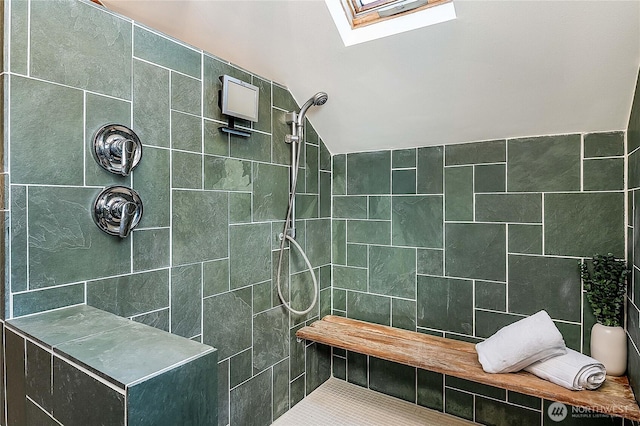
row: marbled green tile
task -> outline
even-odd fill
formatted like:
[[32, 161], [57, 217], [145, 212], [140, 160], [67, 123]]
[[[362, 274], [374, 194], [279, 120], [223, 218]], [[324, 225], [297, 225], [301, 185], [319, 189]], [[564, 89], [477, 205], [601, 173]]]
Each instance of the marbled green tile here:
[[392, 198], [389, 196], [369, 196], [368, 199], [368, 219], [391, 220], [391, 202]]
[[268, 369], [237, 387], [231, 390], [230, 395], [230, 424], [239, 425], [254, 426], [267, 425], [271, 423], [272, 413], [272, 370]]
[[331, 240], [330, 236], [331, 222], [327, 219], [323, 219], [321, 220], [310, 220], [306, 222], [306, 230], [307, 238], [306, 249], [308, 257], [314, 267], [331, 264]]
[[6, 424], [17, 425], [26, 424], [25, 401], [26, 397], [25, 386], [25, 339], [8, 328], [3, 329], [3, 360], [6, 366], [6, 373], [3, 374], [3, 386], [6, 382], [6, 387], [12, 391], [6, 393], [6, 399], [3, 404], [6, 402]]
[[442, 374], [420, 369], [417, 369], [417, 404], [439, 411], [443, 411], [443, 407], [444, 379]]
[[464, 379], [451, 376], [445, 376], [445, 385], [452, 388], [490, 397], [495, 399], [506, 400], [506, 390], [488, 385], [483, 384]]
[[347, 314], [349, 318], [385, 325], [391, 325], [391, 298], [372, 294], [349, 291], [347, 295]]
[[331, 217], [331, 202], [332, 198], [331, 189], [331, 173], [322, 171], [320, 173], [320, 183], [319, 206], [319, 214], [321, 218], [327, 218]]
[[[11, 4], [11, 13], [9, 19], [10, 31], [4, 36], [5, 38], [4, 58], [6, 65], [10, 65], [10, 71], [20, 74], [28, 75], [29, 31], [29, 3], [25, 1], [13, 1]], [[3, 65], [3, 71], [8, 71]]]
[[273, 307], [272, 299], [274, 292], [274, 286], [270, 280], [259, 283], [253, 285], [253, 295], [252, 299], [253, 303], [253, 312], [254, 314], [265, 311]]
[[347, 381], [364, 387], [368, 387], [368, 356], [353, 352], [347, 352]]
[[40, 408], [41, 406], [37, 405], [33, 402], [27, 398], [26, 403], [26, 424], [30, 424], [42, 426], [59, 426], [59, 423], [57, 422], [47, 413]]
[[207, 154], [219, 155], [224, 156], [229, 156], [230, 152], [229, 139], [229, 135], [220, 130], [221, 124], [216, 122], [211, 121], [204, 119], [204, 152]]
[[332, 370], [332, 375], [337, 378], [343, 380], [347, 381], [346, 360], [347, 359], [336, 356], [334, 356], [332, 362], [333, 369]]
[[475, 399], [475, 421], [481, 424], [502, 424], [507, 425], [512, 424], [523, 425], [540, 425], [541, 419], [541, 412], [535, 411], [494, 400], [477, 396]]
[[444, 409], [445, 413], [449, 414], [469, 420], [473, 420], [474, 412], [474, 395], [468, 393], [462, 392], [448, 388], [445, 388], [445, 405]]
[[443, 228], [442, 196], [437, 195], [435, 196], [394, 196], [392, 202], [392, 240], [394, 245], [415, 247], [442, 248]]
[[[177, 265], [227, 257], [228, 253], [228, 201], [226, 193], [198, 191], [181, 191], [175, 190], [173, 194], [172, 248], [173, 264]], [[204, 222], [208, 226], [201, 226]]]
[[544, 219], [545, 223], [544, 236], [545, 254], [584, 256], [590, 257], [597, 253], [612, 253], [618, 257], [624, 256], [624, 193], [577, 193], [573, 194], [545, 194], [545, 206]]
[[445, 219], [451, 221], [472, 221], [474, 212], [473, 177], [473, 167], [462, 167], [446, 168], [444, 172], [445, 176]]
[[289, 403], [291, 408], [293, 407], [303, 399], [305, 395], [305, 375], [301, 375], [291, 382], [290, 387], [290, 401]]
[[437, 146], [435, 147], [428, 147], [418, 148], [417, 161], [417, 193], [422, 194], [443, 194], [444, 152], [444, 146]]
[[252, 365], [252, 351], [249, 349], [232, 356], [229, 360], [229, 386], [232, 388], [243, 382], [251, 377], [253, 372]]
[[201, 114], [201, 104], [202, 84], [199, 79], [189, 77], [180, 73], [172, 72], [171, 75], [171, 108], [175, 110], [192, 114], [199, 115]]
[[351, 290], [366, 291], [367, 289], [367, 269], [350, 267], [334, 266], [333, 269], [333, 284], [334, 288], [339, 288]]
[[[29, 188], [28, 206], [29, 244], [29, 278], [30, 288], [34, 289], [112, 275], [130, 272], [130, 245], [129, 241], [105, 234], [96, 227], [91, 218], [90, 208], [99, 190], [90, 188], [72, 187], [34, 187]], [[73, 268], [59, 267], [73, 263]]]
[[410, 300], [400, 299], [392, 298], [392, 315], [391, 326], [404, 329], [411, 331], [416, 331], [416, 300]]
[[130, 186], [130, 178], [126, 178], [109, 172], [98, 165], [93, 156], [93, 143], [95, 132], [105, 125], [113, 123], [130, 126], [131, 120], [131, 103], [117, 99], [90, 93], [86, 93], [85, 116], [85, 139], [86, 143], [85, 164], [85, 185], [105, 186], [117, 184]]
[[270, 220], [268, 219], [283, 220], [286, 216], [286, 212], [289, 194], [288, 189], [288, 176], [289, 170], [287, 167], [269, 164], [257, 163], [253, 163], [253, 216], [255, 221]]
[[[252, 177], [251, 162], [223, 157], [204, 156], [204, 188], [207, 189], [236, 191], [251, 191], [253, 187], [252, 184]], [[256, 167], [261, 166], [265, 165], [256, 165]]]
[[624, 132], [604, 132], [602, 133], [593, 133], [584, 135], [584, 157], [586, 158], [620, 156], [624, 155]]
[[199, 78], [201, 73], [201, 54], [197, 51], [180, 44], [167, 38], [146, 30], [136, 25], [134, 28], [134, 47], [133, 52], [136, 57], [188, 75], [192, 77]]
[[417, 322], [418, 326], [473, 335], [473, 283], [469, 280], [456, 279], [439, 277], [417, 276]]
[[290, 341], [290, 377], [297, 377], [304, 374], [305, 370], [305, 358], [306, 342], [300, 341], [294, 334], [305, 325], [301, 324], [290, 329], [289, 337]]
[[347, 265], [349, 266], [367, 268], [368, 266], [368, 245], [356, 244], [347, 244]]
[[304, 219], [317, 218], [319, 206], [318, 207], [319, 199], [318, 195], [310, 194], [296, 194], [296, 201], [295, 210], [297, 219]]
[[[218, 380], [217, 371], [217, 354], [213, 352], [186, 363], [129, 388], [127, 395], [127, 418], [128, 424], [150, 426], [162, 424], [178, 424], [182, 423], [214, 425], [218, 414], [217, 394], [216, 385]], [[157, 401], [164, 401], [160, 405]]]
[[561, 333], [567, 347], [579, 352], [581, 351], [582, 339], [581, 324], [574, 324], [563, 322], [558, 321], [554, 321], [555, 325]]
[[346, 154], [341, 154], [339, 155], [334, 155], [333, 158], [332, 186], [334, 195], [346, 195]]
[[[308, 193], [317, 194], [319, 190], [319, 154], [318, 147], [311, 145], [307, 145], [305, 152], [306, 153], [305, 160], [305, 166], [306, 192]], [[299, 180], [303, 176], [299, 175]]]
[[170, 255], [169, 251], [170, 245], [170, 231], [168, 228], [156, 229], [136, 230], [132, 233], [133, 245], [133, 271], [140, 271], [160, 268], [169, 266], [170, 260]]
[[[530, 315], [535, 313], [542, 309], [546, 310], [552, 318], [570, 321], [581, 321], [581, 287], [578, 263], [575, 259], [549, 257], [509, 255], [509, 308], [511, 312]], [[553, 285], [540, 286], [540, 283], [553, 283]]]
[[229, 259], [221, 259], [203, 263], [203, 297], [205, 297], [229, 291]]
[[332, 262], [337, 265], [346, 265], [346, 234], [347, 220], [332, 220]]
[[628, 156], [628, 185], [627, 183], [628, 188], [640, 188], [640, 150], [636, 150]]
[[172, 188], [179, 188], [202, 189], [202, 159], [203, 161], [202, 155], [178, 151], [172, 151]]
[[485, 222], [505, 222], [528, 223], [542, 223], [542, 194], [534, 193], [530, 194], [479, 194], [475, 196], [475, 220]]
[[416, 194], [416, 169], [405, 169], [403, 170], [392, 170], [392, 194]]
[[476, 193], [491, 192], [505, 192], [506, 188], [506, 164], [483, 164], [474, 166], [474, 190]]
[[286, 123], [286, 112], [279, 109], [273, 108], [272, 111], [272, 154], [273, 156], [272, 161], [277, 164], [290, 165], [291, 163], [291, 144], [285, 142], [285, 136], [291, 133], [290, 125]]
[[74, 285], [55, 287], [42, 290], [26, 292], [13, 295], [13, 317], [17, 317], [77, 304], [84, 303], [85, 297], [84, 284], [74, 284]]
[[171, 333], [179, 335], [188, 338], [198, 335], [202, 332], [201, 327], [202, 277], [202, 265], [199, 263], [190, 265], [171, 268]]
[[444, 251], [436, 249], [419, 249], [417, 251], [417, 274], [438, 275], [443, 275], [444, 267], [443, 256], [444, 258]]
[[339, 289], [334, 287], [332, 290], [333, 294], [333, 308], [338, 310], [345, 311], [346, 311], [346, 290]]
[[370, 244], [389, 244], [391, 239], [391, 223], [387, 221], [359, 220], [349, 220], [347, 226], [347, 242]]
[[28, 272], [27, 268], [28, 253], [27, 198], [27, 187], [12, 185], [10, 194], [11, 196], [11, 202], [10, 206], [11, 212], [10, 244], [12, 253], [10, 257], [10, 265], [11, 291], [15, 292], [27, 290], [27, 280]]
[[48, 412], [52, 411], [52, 388], [51, 384], [52, 362], [52, 356], [50, 352], [33, 343], [29, 340], [26, 340], [26, 348], [25, 353], [26, 357], [25, 370], [25, 389], [26, 393], [31, 399]]
[[273, 417], [274, 421], [277, 419], [289, 409], [289, 363], [288, 358], [273, 366]]
[[102, 310], [124, 317], [128, 317], [167, 307], [169, 306], [169, 269], [134, 274], [101, 280], [87, 282], [87, 304]]
[[[87, 374], [58, 357], [53, 357], [53, 411], [58, 421], [65, 425], [100, 424], [120, 425], [125, 426], [125, 395]], [[100, 404], [95, 403], [100, 400]]]
[[[307, 309], [311, 306], [313, 299], [313, 285], [312, 276], [308, 270], [298, 273], [292, 274], [290, 278], [290, 305], [295, 309], [299, 311], [303, 311]], [[304, 315], [290, 314], [290, 325], [292, 326], [311, 319], [311, 318], [319, 316], [319, 304], [316, 304], [310, 312]], [[314, 272], [317, 278], [318, 273], [317, 268]]]
[[164, 147], [170, 147], [170, 71], [142, 61], [134, 60], [133, 69], [133, 127], [140, 138], [143, 144]]
[[595, 191], [618, 190], [624, 189], [624, 158], [612, 158], [610, 159], [589, 159], [584, 161], [583, 166], [583, 185], [585, 191]]
[[198, 153], [202, 152], [202, 120], [200, 117], [175, 111], [171, 111], [171, 142], [172, 148], [194, 152]]
[[32, 3], [30, 10], [30, 70], [33, 77], [56, 82], [129, 100], [131, 96], [131, 23], [113, 14], [107, 14], [102, 11], [82, 2], [48, 1]]
[[522, 406], [535, 409], [540, 409], [543, 401], [539, 398], [527, 395], [513, 391], [507, 391], [507, 400], [512, 403]]
[[507, 291], [507, 287], [505, 283], [500, 283], [476, 280], [474, 285], [475, 299], [475, 308], [485, 309], [499, 311], [506, 311]]
[[416, 399], [416, 388], [415, 383], [416, 369], [410, 366], [389, 361], [373, 357], [369, 359], [369, 388], [376, 391], [404, 400], [415, 403]]
[[541, 225], [508, 224], [508, 252], [511, 253], [538, 254], [542, 254], [542, 247], [543, 227]]
[[258, 120], [258, 122], [253, 123], [253, 128], [264, 132], [271, 133], [271, 107], [272, 103], [271, 96], [272, 86], [271, 82], [259, 78], [253, 75], [252, 84], [258, 87], [259, 91]]
[[230, 249], [230, 283], [232, 289], [243, 287], [247, 285], [264, 281], [271, 278], [271, 229], [268, 223], [236, 225], [230, 227], [229, 233]]
[[210, 345], [218, 349], [219, 360], [227, 358], [251, 347], [252, 341], [252, 325], [251, 288], [246, 288], [203, 299], [203, 343]]
[[504, 140], [487, 141], [449, 145], [445, 146], [445, 165], [457, 165], [504, 162], [506, 159], [506, 144]]
[[289, 354], [289, 339], [288, 316], [286, 311], [279, 306], [270, 310], [257, 314], [253, 320], [253, 371], [258, 372], [279, 362], [286, 358]]
[[163, 309], [132, 317], [132, 320], [164, 331], [169, 332], [170, 330], [170, 319], [169, 308]]
[[476, 328], [475, 333], [476, 337], [488, 338], [503, 327], [513, 323], [524, 318], [523, 316], [504, 313], [492, 312], [481, 310], [476, 310], [475, 325]]
[[252, 200], [251, 193], [229, 192], [229, 224], [246, 223], [251, 222], [251, 204]]
[[505, 267], [506, 243], [506, 225], [492, 224], [453, 224], [446, 224], [445, 261], [445, 269], [446, 275], [450, 276], [499, 281], [505, 281], [506, 275]]
[[411, 168], [416, 167], [417, 152], [415, 148], [409, 149], [392, 150], [392, 168]]
[[248, 138], [230, 135], [230, 155], [233, 157], [250, 160], [265, 162], [271, 162], [271, 135], [255, 132]]
[[317, 132], [310, 122], [308, 118], [305, 118], [304, 125], [304, 135], [305, 143], [308, 144], [313, 144], [311, 145], [317, 146], [318, 142], [318, 136]]
[[162, 149], [151, 147], [144, 147], [144, 160], [140, 162], [134, 173], [135, 175], [134, 188], [139, 194], [143, 201], [144, 211], [138, 227], [165, 227], [170, 225], [170, 175], [170, 150]]
[[391, 191], [391, 156], [390, 151], [376, 151], [371, 152], [347, 154], [347, 178], [346, 182], [348, 194], [389, 194]]
[[507, 188], [510, 192], [580, 191], [580, 151], [581, 139], [580, 135], [558, 135], [508, 140], [508, 149]]
[[321, 140], [319, 141], [320, 155], [319, 162], [320, 170], [325, 171], [331, 171], [331, 154], [325, 144]]
[[412, 299], [415, 299], [416, 277], [416, 249], [378, 246], [370, 246], [369, 253], [370, 275], [369, 292]]
[[[9, 107], [11, 111], [10, 122], [10, 175], [12, 183], [71, 185], [83, 185], [83, 166], [83, 96], [82, 91], [49, 83], [16, 76], [10, 76], [11, 97]], [[58, 135], [56, 149], [48, 150], [46, 156], [47, 161], [42, 161], [42, 157], [34, 154], [40, 152], [43, 146], [51, 145], [51, 135]], [[42, 117], [35, 121], [33, 117]]]
[[333, 217], [336, 218], [359, 219], [367, 219], [367, 196], [335, 196], [333, 199]]
[[203, 108], [205, 117], [226, 122], [227, 118], [222, 116], [219, 101], [219, 93], [222, 88], [220, 77], [226, 74], [246, 82], [251, 82], [251, 77], [248, 73], [218, 59], [204, 53], [203, 58], [203, 75], [204, 101]]

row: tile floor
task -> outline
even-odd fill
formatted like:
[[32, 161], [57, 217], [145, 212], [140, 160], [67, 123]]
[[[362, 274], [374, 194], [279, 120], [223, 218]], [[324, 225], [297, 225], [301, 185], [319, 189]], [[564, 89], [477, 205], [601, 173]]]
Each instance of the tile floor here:
[[474, 423], [432, 410], [337, 379], [332, 377], [294, 407], [274, 422], [272, 426], [390, 426], [394, 425], [411, 426], [455, 426], [470, 425]]

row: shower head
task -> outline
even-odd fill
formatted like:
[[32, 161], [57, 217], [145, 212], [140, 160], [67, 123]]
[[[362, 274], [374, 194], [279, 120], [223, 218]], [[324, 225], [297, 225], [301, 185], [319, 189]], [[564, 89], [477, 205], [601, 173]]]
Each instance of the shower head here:
[[328, 95], [324, 92], [318, 92], [311, 98], [302, 106], [300, 111], [297, 116], [296, 124], [301, 127], [307, 111], [311, 106], [320, 106], [325, 104], [328, 99]]

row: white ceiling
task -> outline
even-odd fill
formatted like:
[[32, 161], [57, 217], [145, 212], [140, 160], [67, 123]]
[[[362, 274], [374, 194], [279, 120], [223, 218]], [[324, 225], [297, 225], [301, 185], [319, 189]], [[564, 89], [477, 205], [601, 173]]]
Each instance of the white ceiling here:
[[263, 77], [287, 85], [300, 105], [318, 91], [327, 91], [330, 100], [322, 107], [309, 109], [308, 116], [332, 154], [362, 151], [478, 141], [499, 138], [626, 129], [640, 61], [640, 1], [518, 1], [455, 0], [456, 20], [349, 47], [344, 46], [323, 0], [102, 0], [108, 8], [227, 60]]

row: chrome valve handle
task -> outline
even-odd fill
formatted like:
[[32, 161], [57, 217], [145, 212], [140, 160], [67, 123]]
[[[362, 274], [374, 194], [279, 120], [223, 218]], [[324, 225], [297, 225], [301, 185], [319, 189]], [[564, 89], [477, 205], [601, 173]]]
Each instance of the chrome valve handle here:
[[110, 235], [115, 235], [121, 238], [126, 238], [139, 222], [143, 212], [143, 205], [141, 199], [135, 190], [122, 186], [112, 186], [104, 189], [98, 196], [95, 201], [93, 211], [93, 219], [97, 226], [104, 232]]
[[93, 147], [93, 156], [97, 163], [106, 170], [112, 173], [124, 176], [128, 176], [132, 170], [136, 167], [140, 160], [142, 155], [142, 144], [134, 131], [125, 126], [113, 124], [108, 124], [99, 129], [94, 136]]

